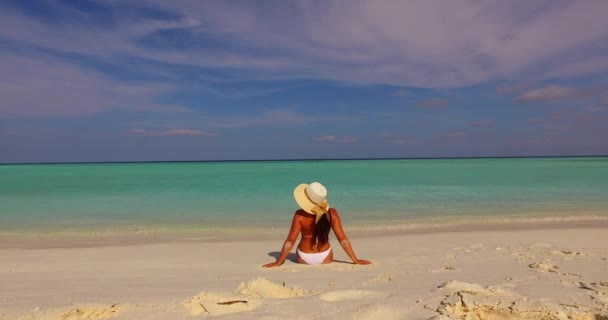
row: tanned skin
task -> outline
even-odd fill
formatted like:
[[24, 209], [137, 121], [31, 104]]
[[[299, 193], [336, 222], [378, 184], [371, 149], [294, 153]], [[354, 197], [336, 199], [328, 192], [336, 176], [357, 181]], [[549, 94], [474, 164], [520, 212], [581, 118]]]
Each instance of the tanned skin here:
[[[315, 221], [316, 216], [308, 213], [300, 209], [294, 213], [294, 215], [289, 233], [285, 241], [280, 254], [276, 261], [262, 266], [265, 267], [274, 267], [282, 265], [291, 251], [300, 232], [302, 236], [298, 246], [301, 251], [305, 253], [312, 253], [323, 252], [330, 248], [329, 242], [319, 247], [314, 250], [315, 237], [314, 239]], [[351, 259], [353, 264], [370, 265], [370, 261], [357, 258], [347, 237], [343, 229], [338, 213], [335, 209], [331, 208], [328, 213], [331, 217], [331, 228], [340, 244], [346, 253]], [[333, 251], [330, 251], [329, 255], [324, 259], [323, 264], [330, 263], [333, 261]], [[297, 259], [298, 263], [306, 264], [298, 254]], [[321, 219], [326, 219], [326, 217], [321, 217]]]

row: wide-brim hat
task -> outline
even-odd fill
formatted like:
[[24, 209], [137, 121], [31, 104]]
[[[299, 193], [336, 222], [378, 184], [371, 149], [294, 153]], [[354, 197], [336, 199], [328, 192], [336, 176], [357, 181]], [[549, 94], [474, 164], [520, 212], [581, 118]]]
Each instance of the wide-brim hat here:
[[303, 183], [297, 186], [293, 192], [295, 200], [299, 207], [308, 213], [316, 215], [315, 223], [317, 223], [321, 217], [329, 211], [329, 205], [326, 198], [327, 196], [327, 189], [320, 183], [314, 182], [309, 184]]

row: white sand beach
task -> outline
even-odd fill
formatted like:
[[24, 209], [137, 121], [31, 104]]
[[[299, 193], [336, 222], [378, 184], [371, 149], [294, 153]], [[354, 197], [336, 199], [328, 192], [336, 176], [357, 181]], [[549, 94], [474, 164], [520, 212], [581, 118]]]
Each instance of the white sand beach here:
[[358, 257], [373, 261], [371, 266], [352, 265], [336, 241], [332, 240], [336, 261], [328, 265], [312, 266], [295, 264], [292, 256], [280, 267], [265, 270], [261, 265], [273, 261], [284, 239], [280, 237], [274, 240], [241, 239], [222, 241], [178, 242], [80, 247], [64, 247], [52, 246], [0, 249], [0, 319], [204, 319], [208, 318], [231, 319], [608, 319], [608, 229], [599, 227], [578, 229], [546, 228], [536, 230], [468, 231], [367, 236], [349, 235]]

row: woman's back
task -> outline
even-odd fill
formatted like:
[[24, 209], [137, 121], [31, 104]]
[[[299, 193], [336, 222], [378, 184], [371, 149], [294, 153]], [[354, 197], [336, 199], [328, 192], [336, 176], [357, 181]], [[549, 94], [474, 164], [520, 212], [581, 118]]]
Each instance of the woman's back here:
[[[313, 216], [300, 209], [295, 213], [298, 217], [301, 229], [301, 238], [298, 247], [302, 252], [309, 253], [321, 252], [329, 249], [330, 245], [328, 241], [322, 243], [317, 235], [317, 232], [321, 232], [326, 235], [319, 237], [326, 239], [329, 232], [329, 226], [323, 229], [323, 225], [315, 224], [315, 216]], [[334, 210], [330, 209], [330, 216]], [[328, 225], [329, 221], [327, 221]]]

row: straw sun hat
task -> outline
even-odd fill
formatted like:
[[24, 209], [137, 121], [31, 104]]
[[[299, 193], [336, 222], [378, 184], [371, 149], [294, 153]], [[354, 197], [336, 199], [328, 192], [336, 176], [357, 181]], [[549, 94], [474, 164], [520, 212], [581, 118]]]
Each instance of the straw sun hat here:
[[293, 193], [296, 202], [300, 207], [302, 209], [308, 213], [316, 215], [315, 223], [317, 223], [321, 217], [329, 211], [329, 205], [326, 199], [327, 195], [327, 190], [320, 182], [315, 182], [308, 184], [302, 183], [295, 188]]

